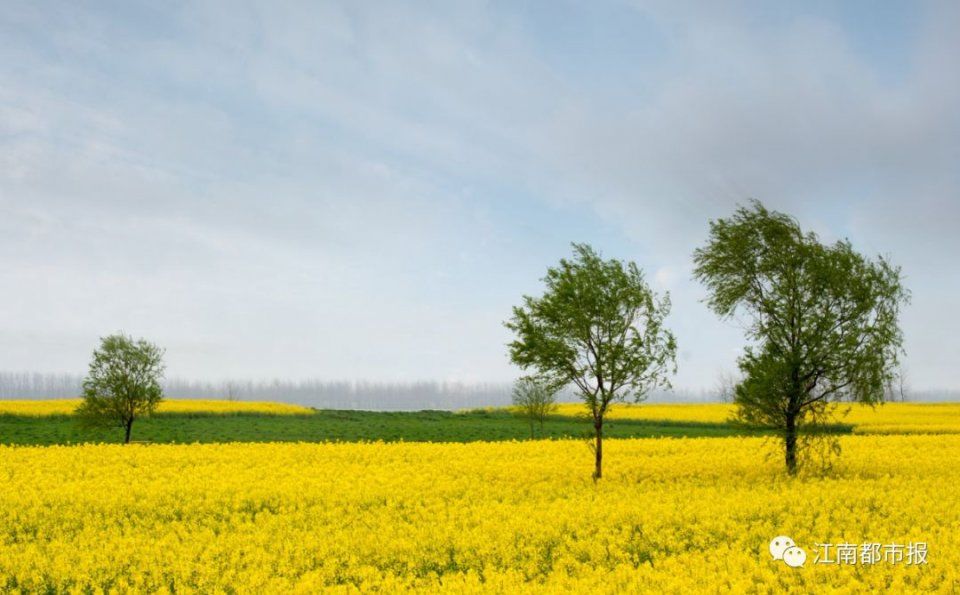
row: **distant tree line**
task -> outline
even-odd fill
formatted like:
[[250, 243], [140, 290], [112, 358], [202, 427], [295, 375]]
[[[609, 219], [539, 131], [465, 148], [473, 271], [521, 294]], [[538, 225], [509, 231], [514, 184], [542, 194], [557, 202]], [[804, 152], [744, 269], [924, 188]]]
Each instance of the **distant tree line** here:
[[[408, 410], [436, 409], [445, 410], [487, 406], [506, 406], [511, 404], [513, 385], [509, 383], [467, 383], [424, 381], [420, 382], [326, 381], [317, 379], [300, 381], [285, 380], [239, 381], [200, 381], [172, 378], [163, 381], [164, 394], [171, 398], [186, 399], [229, 399], [246, 401], [273, 400], [329, 409]], [[0, 399], [28, 399], [77, 398], [82, 392], [83, 375], [22, 372], [0, 372]], [[675, 389], [670, 391], [651, 391], [647, 402], [718, 402], [722, 400], [717, 390], [691, 390]], [[569, 389], [558, 393], [558, 402], [574, 402], [578, 399]], [[940, 400], [950, 400], [951, 396], [944, 394]]]
[[0, 399], [39, 399], [62, 398], [74, 398], [80, 394], [83, 377], [81, 375], [26, 372], [0, 372]]

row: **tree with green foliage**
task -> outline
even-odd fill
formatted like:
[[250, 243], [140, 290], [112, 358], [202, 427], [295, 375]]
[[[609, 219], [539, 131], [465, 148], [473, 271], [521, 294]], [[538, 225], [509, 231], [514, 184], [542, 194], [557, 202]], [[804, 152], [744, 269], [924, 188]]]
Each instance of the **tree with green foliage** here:
[[883, 257], [869, 259], [856, 252], [847, 239], [825, 246], [814, 233], [804, 233], [795, 218], [766, 208], [756, 200], [747, 207], [739, 207], [731, 218], [711, 221], [709, 242], [694, 252], [695, 276], [709, 291], [708, 305], [723, 319], [745, 314], [747, 338], [753, 342], [738, 361], [743, 378], [735, 388], [734, 401], [742, 421], [777, 429], [783, 436], [786, 469], [794, 475], [798, 467], [798, 435], [816, 435], [830, 415], [829, 403], [843, 400], [871, 404], [883, 402], [885, 390], [895, 378], [903, 341], [898, 321], [900, 306], [909, 300], [909, 292], [903, 287], [900, 269]]
[[514, 385], [512, 393], [512, 402], [518, 414], [529, 421], [531, 437], [534, 438], [534, 425], [538, 422], [542, 435], [545, 418], [551, 413], [559, 409], [556, 400], [558, 391], [546, 383], [534, 377], [525, 377], [518, 380]]
[[124, 428], [125, 434], [124, 442], [129, 444], [133, 422], [139, 417], [152, 414], [163, 399], [163, 391], [160, 383], [164, 372], [163, 349], [143, 339], [136, 339], [121, 333], [102, 338], [100, 348], [94, 351], [88, 373], [83, 382], [83, 400], [76, 412], [81, 420], [90, 425]]
[[587, 244], [573, 244], [574, 256], [572, 260], [562, 259], [557, 267], [549, 268], [544, 279], [546, 290], [540, 298], [524, 296], [522, 306], [513, 308], [513, 317], [504, 325], [516, 335], [509, 347], [510, 359], [524, 370], [533, 369], [541, 380], [552, 386], [575, 385], [590, 414], [593, 426], [593, 448], [595, 457], [594, 480], [602, 478], [603, 426], [605, 417], [613, 402], [631, 399], [640, 402], [649, 390], [657, 386], [669, 386], [668, 373], [675, 372], [676, 343], [673, 334], [663, 324], [670, 308], [669, 295], [659, 299], [645, 282], [643, 274], [635, 263], [604, 259]]

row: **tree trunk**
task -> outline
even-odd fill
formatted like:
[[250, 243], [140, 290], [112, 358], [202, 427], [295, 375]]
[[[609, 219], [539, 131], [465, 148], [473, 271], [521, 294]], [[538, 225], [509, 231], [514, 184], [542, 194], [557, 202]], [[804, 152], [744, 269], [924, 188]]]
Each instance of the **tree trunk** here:
[[788, 474], [795, 475], [797, 471], [797, 439], [796, 416], [789, 413], [786, 417], [786, 424], [784, 437], [785, 441], [785, 461]]
[[131, 433], [133, 420], [132, 419], [125, 422], [125, 439], [124, 443], [129, 444], [131, 437]]
[[594, 425], [595, 429], [595, 470], [593, 476], [594, 481], [599, 480], [602, 476], [602, 420], [597, 420]]

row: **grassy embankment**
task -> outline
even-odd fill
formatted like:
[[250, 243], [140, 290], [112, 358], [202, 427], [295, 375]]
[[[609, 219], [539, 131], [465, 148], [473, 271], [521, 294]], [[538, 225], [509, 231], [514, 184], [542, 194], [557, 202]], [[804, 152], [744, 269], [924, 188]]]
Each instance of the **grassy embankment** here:
[[[411, 441], [450, 442], [525, 440], [531, 438], [529, 425], [504, 408], [491, 408], [457, 412], [433, 411], [405, 412], [379, 412], [312, 409], [289, 404], [221, 401], [167, 400], [156, 415], [138, 420], [134, 426], [134, 441], [158, 443], [231, 442]], [[657, 404], [635, 406], [618, 404], [611, 411], [605, 424], [605, 436], [612, 438], [683, 437], [713, 437], [757, 435], [765, 432], [732, 423], [733, 406], [722, 404], [667, 405]], [[80, 401], [72, 400], [45, 401], [0, 401], [0, 444], [43, 445], [91, 442], [120, 442], [123, 434], [117, 429], [87, 429], [71, 413]], [[960, 403], [890, 403], [879, 407], [840, 406], [834, 433], [887, 434], [960, 434]], [[535, 437], [550, 439], [579, 438], [587, 435], [591, 424], [582, 416], [583, 405], [564, 403], [542, 428], [535, 427]]]
[[[530, 439], [530, 425], [507, 410], [488, 409], [459, 412], [430, 411], [410, 412], [384, 412], [321, 410], [264, 404], [169, 401], [159, 413], [135, 422], [133, 440], [155, 443], [231, 442], [409, 441], [450, 442], [521, 440]], [[75, 405], [72, 401], [20, 403], [0, 401], [0, 444], [45, 445], [90, 442], [121, 442], [123, 433], [118, 429], [92, 429], [83, 427], [70, 412]], [[605, 435], [611, 438], [646, 437], [713, 437], [757, 434], [761, 432], [721, 420], [698, 421], [687, 419], [634, 419], [626, 417], [610, 420], [605, 426]], [[577, 409], [567, 406], [534, 430], [537, 438], [576, 438], [585, 436], [590, 426]], [[849, 431], [849, 427], [839, 427], [837, 431]]]

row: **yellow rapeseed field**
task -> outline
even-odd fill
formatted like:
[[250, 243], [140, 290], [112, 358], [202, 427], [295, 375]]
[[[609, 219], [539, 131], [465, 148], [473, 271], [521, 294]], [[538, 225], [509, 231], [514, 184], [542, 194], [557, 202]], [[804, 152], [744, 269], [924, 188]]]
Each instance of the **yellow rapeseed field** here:
[[[644, 439], [607, 441], [605, 479], [592, 483], [590, 451], [578, 440], [455, 444], [403, 443], [0, 447], [0, 592], [187, 592], [296, 593], [374, 591], [516, 592], [834, 592], [853, 593], [868, 589], [890, 592], [960, 591], [960, 435], [855, 435], [842, 437], [843, 455], [829, 476], [785, 477], [773, 443], [761, 438]], [[815, 543], [928, 543], [927, 564], [826, 565], [813, 563]], [[810, 556], [804, 568], [792, 568], [770, 558], [768, 543], [775, 535], [790, 535]]]
[[[889, 402], [875, 407], [845, 404], [834, 406], [836, 421], [854, 425], [854, 433], [960, 433], [960, 403], [915, 403]], [[609, 419], [638, 419], [714, 423], [722, 423], [733, 417], [735, 409], [732, 404], [618, 404], [613, 405], [608, 415]], [[584, 414], [586, 410], [581, 403], [565, 403], [560, 405], [557, 414], [574, 416]]]
[[[309, 408], [292, 404], [268, 402], [211, 400], [177, 399], [164, 399], [158, 409], [160, 413], [203, 413], [226, 414], [242, 413], [287, 414], [305, 414], [313, 412]], [[0, 415], [7, 414], [29, 416], [63, 415], [73, 413], [80, 403], [80, 399], [53, 399], [51, 400], [0, 400]]]

